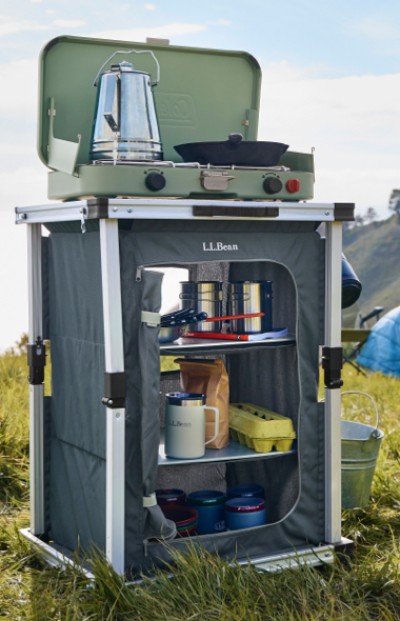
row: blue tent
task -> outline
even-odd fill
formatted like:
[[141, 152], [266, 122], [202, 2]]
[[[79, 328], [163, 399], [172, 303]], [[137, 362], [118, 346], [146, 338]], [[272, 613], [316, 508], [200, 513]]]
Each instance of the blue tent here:
[[366, 368], [396, 377], [400, 377], [400, 305], [382, 317], [373, 327], [360, 353], [356, 359], [357, 363]]

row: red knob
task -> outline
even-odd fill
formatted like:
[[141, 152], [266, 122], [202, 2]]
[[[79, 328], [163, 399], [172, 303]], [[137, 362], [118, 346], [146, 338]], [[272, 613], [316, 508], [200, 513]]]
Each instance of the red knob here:
[[289, 179], [286, 183], [286, 190], [290, 193], [294, 193], [299, 191], [300, 189], [300, 180], [295, 178], [291, 179]]

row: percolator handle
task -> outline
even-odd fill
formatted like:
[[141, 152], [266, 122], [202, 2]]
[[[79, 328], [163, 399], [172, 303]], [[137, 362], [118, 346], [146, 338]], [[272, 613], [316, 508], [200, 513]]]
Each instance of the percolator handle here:
[[376, 422], [375, 429], [372, 433], [371, 436], [376, 438], [379, 434], [378, 430], [379, 422], [379, 413], [377, 405], [375, 401], [372, 397], [372, 396], [367, 393], [360, 391], [342, 391], [341, 393], [342, 397], [344, 395], [352, 394], [364, 396], [368, 397], [372, 403], [373, 406], [375, 410], [376, 416]]
[[150, 50], [136, 50], [133, 49], [129, 50], [123, 50], [115, 51], [103, 64], [100, 68], [96, 75], [93, 85], [97, 87], [98, 79], [104, 68], [116, 55], [123, 54], [129, 54], [134, 53], [141, 54], [146, 53], [150, 54], [155, 62], [157, 69], [157, 73], [156, 80], [151, 83], [153, 87], [159, 83], [160, 77], [160, 66], [158, 61], [154, 53]]

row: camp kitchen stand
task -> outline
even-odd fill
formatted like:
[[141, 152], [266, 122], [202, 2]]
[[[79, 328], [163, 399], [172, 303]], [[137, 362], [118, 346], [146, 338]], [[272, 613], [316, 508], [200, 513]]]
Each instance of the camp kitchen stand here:
[[[93, 547], [103, 550], [114, 569], [132, 578], [171, 561], [171, 549], [184, 553], [190, 543], [226, 558], [270, 570], [300, 562], [313, 564], [332, 561], [334, 549], [348, 542], [341, 535], [341, 447], [340, 418], [342, 222], [353, 218], [354, 205], [303, 202], [312, 197], [313, 163], [311, 154], [286, 154], [287, 166], [273, 170], [234, 170], [216, 169], [217, 183], [209, 185], [203, 167], [180, 167], [172, 145], [191, 139], [210, 138], [209, 124], [218, 139], [243, 128], [247, 139], [256, 139], [260, 75], [256, 61], [243, 53], [64, 37], [51, 42], [42, 54], [39, 145], [42, 159], [49, 167], [49, 197], [57, 202], [16, 209], [16, 222], [27, 226], [29, 269], [29, 317], [31, 524], [23, 533], [41, 547], [50, 564], [72, 564], [75, 549], [90, 553]], [[207, 451], [204, 459], [176, 460], [165, 458], [160, 443], [165, 392], [179, 389], [179, 374], [160, 375], [160, 356], [223, 356], [230, 378], [230, 402], [250, 402], [291, 417], [298, 437], [290, 451], [259, 453], [232, 441], [226, 449]], [[165, 159], [171, 164], [145, 162], [138, 166], [89, 163], [90, 135], [96, 95], [90, 81], [110, 52], [133, 47], [152, 49], [160, 62], [161, 80], [156, 98]], [[156, 267], [186, 267], [191, 280], [273, 280], [273, 327], [288, 327], [288, 337], [251, 342], [184, 340], [158, 345], [162, 276]], [[250, 482], [264, 486], [268, 521], [265, 526], [164, 541], [171, 532], [153, 493], [160, 487], [225, 490], [228, 486]], [[152, 190], [144, 182], [150, 172], [165, 175], [166, 187]], [[186, 116], [172, 117], [174, 88], [186, 105]], [[44, 396], [44, 367], [47, 355], [51, 360], [51, 396]], [[321, 346], [323, 354], [325, 399], [317, 400]], [[272, 175], [283, 183], [272, 201], [264, 180]], [[288, 175], [298, 179], [304, 195], [293, 197], [286, 180]], [[215, 85], [229, 75], [223, 91], [215, 94]], [[79, 134], [79, 149], [71, 148], [73, 136]], [[211, 109], [205, 92], [214, 93]], [[238, 89], [236, 79], [247, 88]]]

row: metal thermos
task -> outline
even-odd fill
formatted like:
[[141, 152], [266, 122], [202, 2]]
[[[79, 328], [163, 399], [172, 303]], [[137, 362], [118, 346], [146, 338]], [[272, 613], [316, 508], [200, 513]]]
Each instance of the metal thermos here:
[[[106, 159], [135, 161], [140, 160], [162, 160], [163, 156], [158, 122], [152, 88], [159, 82], [159, 64], [153, 53], [148, 50], [116, 51], [101, 67], [93, 84], [98, 87], [98, 92], [91, 146], [90, 156], [92, 160], [102, 160]], [[101, 73], [104, 68], [116, 54], [149, 53], [153, 58], [157, 67], [157, 80], [152, 82], [149, 74], [134, 69], [131, 63], [124, 61], [112, 64], [110, 70]]]
[[273, 326], [272, 317], [272, 281], [266, 280], [258, 281], [240, 281], [228, 283], [227, 311], [229, 315], [264, 313], [262, 317], [256, 317], [231, 320], [231, 328], [233, 333], [245, 334], [260, 333], [271, 331]]
[[[220, 281], [181, 281], [180, 305], [182, 309], [189, 308], [194, 308], [196, 313], [205, 312], [208, 317], [217, 317], [222, 315], [223, 283]], [[221, 327], [221, 322], [200, 322], [195, 326], [191, 326], [192, 330], [207, 332], [213, 332], [220, 331]]]

